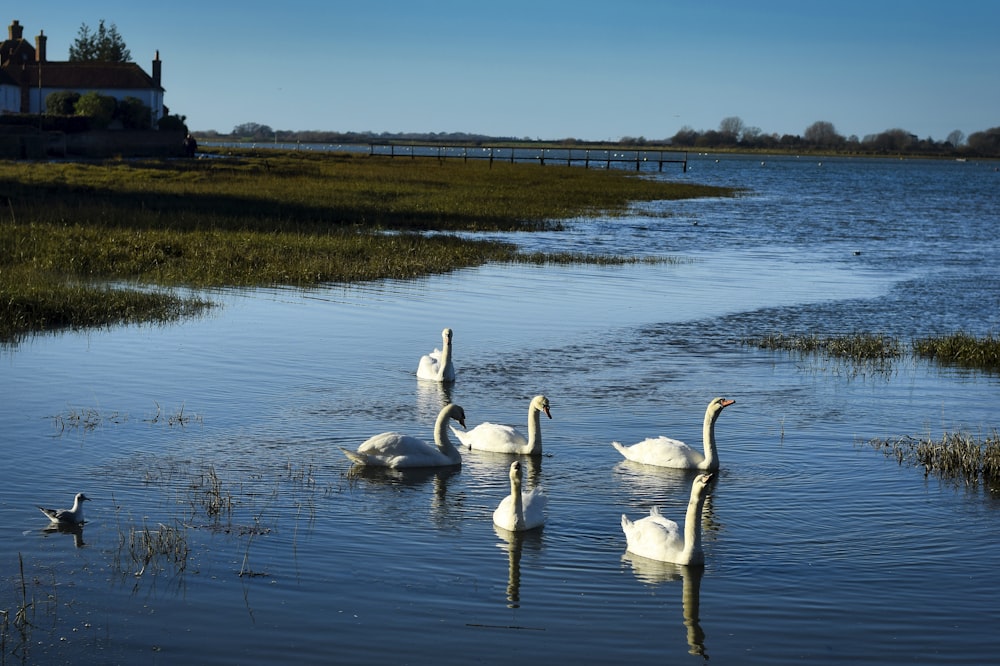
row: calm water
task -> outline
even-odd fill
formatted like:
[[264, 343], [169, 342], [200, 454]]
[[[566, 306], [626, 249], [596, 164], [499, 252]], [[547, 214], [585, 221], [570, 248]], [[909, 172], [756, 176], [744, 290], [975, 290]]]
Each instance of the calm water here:
[[[907, 358], [883, 372], [742, 346], [743, 337], [772, 333], [886, 332], [903, 338], [963, 330], [977, 334], [1000, 332], [1000, 176], [992, 164], [913, 161], [705, 158], [661, 178], [745, 187], [739, 198], [645, 204], [623, 219], [581, 219], [564, 232], [515, 238], [529, 247], [673, 256], [681, 263], [606, 268], [489, 266], [424, 280], [322, 289], [211, 293], [220, 306], [204, 317], [165, 327], [138, 327], [38, 337], [0, 354], [0, 422], [6, 461], [0, 476], [0, 610], [7, 610], [3, 663], [632, 663], [988, 663], [1000, 652], [1000, 500], [983, 489], [929, 478], [865, 446], [866, 440], [964, 429], [984, 436], [997, 427], [998, 377], [938, 368]], [[450, 399], [464, 406], [470, 427], [485, 420], [524, 425], [530, 396], [548, 394], [554, 418], [542, 424], [546, 456], [529, 462], [528, 476], [550, 494], [545, 529], [509, 542], [491, 526], [491, 512], [508, 490], [506, 456], [468, 453], [460, 470], [356, 475], [338, 447], [354, 448], [370, 435], [393, 428], [429, 438], [439, 405]], [[653, 506], [681, 520], [692, 475], [625, 463], [609, 444], [663, 433], [697, 444], [705, 405], [717, 394], [737, 400], [717, 422], [722, 470], [705, 510], [706, 566], [699, 571], [627, 557], [619, 516], [639, 517]], [[454, 328], [458, 381], [447, 391], [415, 380], [416, 360], [439, 343], [443, 326]], [[35, 505], [66, 506], [80, 490], [93, 498], [82, 534], [49, 533]], [[159, 531], [187, 550], [146, 564], [129, 538]], [[20, 633], [13, 616], [26, 600], [30, 624]]]

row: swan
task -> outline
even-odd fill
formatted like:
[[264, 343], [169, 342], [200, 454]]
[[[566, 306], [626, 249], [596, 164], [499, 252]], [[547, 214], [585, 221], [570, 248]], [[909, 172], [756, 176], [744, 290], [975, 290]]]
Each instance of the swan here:
[[75, 495], [74, 502], [72, 509], [56, 509], [46, 508], [39, 506], [39, 510], [48, 517], [51, 523], [59, 525], [76, 525], [84, 523], [84, 516], [82, 503], [90, 499], [83, 493], [79, 493]]
[[347, 457], [355, 463], [369, 466], [395, 468], [436, 467], [461, 465], [461, 455], [449, 439], [446, 426], [449, 419], [454, 419], [465, 427], [465, 415], [462, 407], [455, 404], [448, 404], [441, 409], [435, 423], [434, 432], [434, 443], [397, 432], [386, 432], [373, 436], [360, 445], [356, 452], [341, 447]]
[[700, 565], [704, 563], [704, 555], [701, 544], [701, 514], [707, 495], [708, 485], [714, 475], [710, 473], [698, 475], [693, 482], [686, 515], [683, 536], [676, 522], [662, 516], [657, 507], [650, 509], [650, 515], [633, 522], [623, 513], [621, 520], [622, 529], [626, 537], [628, 551], [645, 558], [684, 565]]
[[616, 441], [611, 445], [622, 454], [626, 459], [643, 464], [684, 469], [717, 470], [719, 466], [715, 437], [715, 422], [725, 407], [734, 404], [735, 400], [718, 397], [710, 402], [706, 410], [703, 427], [703, 439], [704, 453], [698, 452], [683, 442], [662, 436], [654, 438], [648, 438], [636, 444], [627, 447]]
[[512, 454], [539, 455], [543, 452], [540, 424], [540, 415], [543, 411], [548, 418], [552, 418], [547, 397], [539, 394], [530, 401], [528, 411], [528, 438], [511, 426], [485, 422], [466, 432], [459, 431], [452, 425], [452, 431], [467, 449]]
[[417, 378], [439, 381], [455, 381], [455, 369], [451, 358], [452, 352], [452, 329], [446, 327], [442, 332], [442, 347], [439, 351], [436, 347], [432, 353], [420, 357], [417, 373]]
[[542, 526], [544, 522], [544, 510], [547, 504], [547, 497], [539, 486], [534, 487], [530, 492], [522, 492], [522, 467], [520, 461], [515, 460], [510, 467], [511, 494], [504, 498], [493, 513], [493, 521], [496, 526], [512, 532], [529, 530]]

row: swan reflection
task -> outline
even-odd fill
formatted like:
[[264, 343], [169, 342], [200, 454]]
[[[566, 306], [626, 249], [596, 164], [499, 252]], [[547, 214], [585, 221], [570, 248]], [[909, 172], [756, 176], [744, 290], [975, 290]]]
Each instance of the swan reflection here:
[[507, 551], [508, 559], [507, 608], [520, 608], [520, 581], [521, 577], [520, 566], [522, 551], [525, 545], [534, 550], [541, 550], [542, 538], [541, 531], [513, 532], [494, 525], [494, 531], [503, 542], [495, 545], [499, 548]]
[[686, 630], [689, 653], [700, 656], [707, 660], [708, 656], [705, 646], [705, 634], [700, 623], [700, 589], [705, 567], [681, 565], [649, 559], [626, 552], [621, 559], [630, 565], [636, 578], [645, 584], [656, 585], [679, 580], [683, 580], [682, 595], [683, 620]]
[[433, 488], [431, 503], [431, 515], [437, 521], [443, 521], [450, 511], [447, 500], [448, 480], [461, 472], [461, 467], [393, 468], [353, 465], [345, 474], [346, 478], [355, 483], [363, 481], [372, 485], [411, 490], [430, 484]]
[[418, 378], [416, 385], [416, 403], [417, 413], [421, 415], [436, 415], [443, 407], [451, 402], [453, 384]]

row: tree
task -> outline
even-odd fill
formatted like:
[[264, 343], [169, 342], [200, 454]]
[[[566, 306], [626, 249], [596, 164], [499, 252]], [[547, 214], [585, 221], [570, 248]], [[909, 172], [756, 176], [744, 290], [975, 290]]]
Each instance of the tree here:
[[124, 128], [129, 129], [149, 129], [151, 126], [151, 109], [141, 100], [133, 96], [127, 96], [118, 102], [116, 114], [117, 118], [121, 121]]
[[85, 116], [89, 118], [93, 126], [99, 128], [106, 128], [111, 122], [115, 115], [117, 100], [113, 97], [99, 94], [95, 91], [91, 91], [80, 96], [75, 106], [76, 115]]
[[49, 94], [46, 98], [46, 113], [53, 115], [74, 115], [75, 111], [75, 106], [80, 97], [80, 93], [73, 91], [62, 91]]
[[112, 62], [131, 62], [131, 55], [117, 29], [116, 25], [112, 23], [110, 28], [106, 27], [104, 19], [101, 19], [96, 32], [92, 32], [87, 24], [82, 24], [75, 41], [70, 47], [68, 60], [76, 62], [87, 61]]
[[817, 121], [807, 127], [804, 133], [803, 138], [806, 143], [816, 147], [835, 147], [841, 145], [844, 141], [844, 137], [838, 134], [835, 129], [833, 123], [826, 121]]
[[253, 122], [247, 122], [233, 127], [232, 135], [237, 137], [250, 138], [259, 140], [274, 137], [274, 130], [268, 126]]
[[964, 143], [965, 139], [965, 134], [960, 130], [956, 129], [949, 133], [947, 137], [947, 142], [951, 144], [954, 148], [960, 147]]
[[1000, 127], [996, 127], [983, 131], [975, 132], [968, 137], [968, 147], [977, 154], [984, 156], [1000, 156]]
[[741, 118], [734, 116], [723, 118], [720, 123], [719, 128], [719, 133], [724, 136], [723, 141], [735, 143], [739, 138], [744, 129], [744, 123]]

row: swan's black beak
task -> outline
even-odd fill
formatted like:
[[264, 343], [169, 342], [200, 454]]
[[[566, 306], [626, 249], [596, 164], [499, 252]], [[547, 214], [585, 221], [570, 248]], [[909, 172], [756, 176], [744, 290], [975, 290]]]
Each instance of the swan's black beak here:
[[549, 407], [548, 406], [544, 406], [543, 409], [548, 418], [552, 419], [552, 418]]

